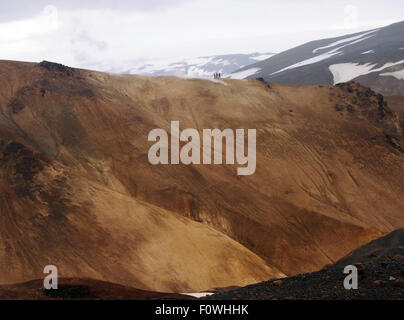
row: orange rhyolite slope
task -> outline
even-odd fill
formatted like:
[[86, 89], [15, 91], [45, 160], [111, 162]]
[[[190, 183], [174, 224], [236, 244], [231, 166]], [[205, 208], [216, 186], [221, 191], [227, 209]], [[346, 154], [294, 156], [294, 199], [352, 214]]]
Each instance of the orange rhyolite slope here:
[[[402, 136], [397, 116], [372, 92], [355, 84], [333, 87], [308, 87], [268, 84], [259, 81], [224, 80], [225, 84], [205, 80], [158, 77], [121, 76], [66, 68], [52, 64], [35, 64], [1, 61], [0, 66], [0, 283], [13, 283], [41, 278], [44, 265], [53, 264], [59, 267], [61, 276], [94, 278], [153, 291], [182, 292], [258, 282], [274, 276], [290, 275], [317, 269], [340, 258], [357, 247], [385, 233], [404, 226], [404, 153], [399, 140]], [[152, 166], [148, 161], [148, 133], [155, 128], [162, 128], [169, 132], [171, 120], [179, 120], [181, 128], [257, 129], [257, 170], [253, 176], [236, 176], [237, 165], [178, 165]]]

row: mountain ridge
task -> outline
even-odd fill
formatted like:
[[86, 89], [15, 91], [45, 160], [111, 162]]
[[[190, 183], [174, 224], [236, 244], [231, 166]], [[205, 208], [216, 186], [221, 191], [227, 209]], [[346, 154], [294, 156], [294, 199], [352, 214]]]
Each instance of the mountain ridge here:
[[179, 60], [177, 59], [153, 60], [129, 67], [123, 71], [123, 73], [144, 75], [151, 76], [172, 76], [213, 78], [214, 73], [221, 73], [223, 77], [242, 67], [267, 58], [274, 55], [274, 53], [253, 53], [249, 54], [233, 54], [206, 56]]
[[379, 92], [388, 95], [395, 95], [404, 94], [404, 80], [401, 74], [404, 67], [404, 39], [400, 36], [404, 31], [404, 20], [385, 27], [339, 37], [312, 41], [283, 52], [263, 61], [248, 66], [234, 72], [235, 77], [241, 74], [245, 78], [263, 78], [268, 81], [287, 84], [314, 85], [327, 85], [354, 80]]
[[[403, 154], [397, 147], [402, 138], [397, 117], [376, 93], [355, 83], [338, 86], [314, 87], [268, 84], [255, 80], [242, 81], [224, 79], [220, 82], [200, 79], [116, 75], [62, 67], [56, 64], [37, 64], [0, 61], [0, 143], [1, 209], [0, 256], [7, 264], [0, 265], [0, 282], [16, 283], [40, 278], [45, 264], [60, 265], [62, 277], [88, 277], [152, 291], [175, 292], [195, 292], [211, 288], [254, 283], [270, 278], [312, 271], [337, 260], [359, 246], [403, 225]], [[182, 128], [257, 128], [257, 172], [252, 177], [238, 177], [235, 165], [153, 166], [147, 161], [148, 133], [155, 128], [169, 129], [171, 120], [179, 120]]]

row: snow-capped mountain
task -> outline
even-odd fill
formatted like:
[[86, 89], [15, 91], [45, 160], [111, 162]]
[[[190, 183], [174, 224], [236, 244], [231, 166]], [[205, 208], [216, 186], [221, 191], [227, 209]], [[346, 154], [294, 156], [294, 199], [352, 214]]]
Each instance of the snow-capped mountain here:
[[274, 55], [273, 53], [253, 53], [251, 54], [233, 54], [201, 57], [181, 60], [176, 59], [166, 60], [156, 60], [136, 65], [125, 72], [132, 74], [136, 74], [158, 76], [174, 76], [197, 77], [212, 77], [215, 72], [219, 72], [225, 77], [234, 71], [243, 67], [266, 59]]
[[261, 77], [266, 80], [280, 83], [309, 85], [334, 84], [354, 80], [386, 94], [404, 94], [404, 21], [385, 27], [340, 37], [310, 42], [278, 54], [270, 58], [240, 69], [233, 73], [228, 77], [240, 79]]

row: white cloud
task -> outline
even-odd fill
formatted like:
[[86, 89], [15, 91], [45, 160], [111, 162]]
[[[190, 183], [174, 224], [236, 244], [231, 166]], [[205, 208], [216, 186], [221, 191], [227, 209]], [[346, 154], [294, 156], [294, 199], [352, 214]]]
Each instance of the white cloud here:
[[[347, 31], [345, 27], [346, 18], [344, 10], [347, 4], [344, 0], [331, 3], [318, 0], [299, 1], [293, 0], [204, 0], [182, 1], [156, 0], [143, 8], [140, 4], [148, 2], [139, 0], [126, 11], [121, 1], [119, 7], [112, 8], [112, 1], [101, 1], [102, 5], [98, 6], [94, 3], [80, 8], [80, 1], [74, 1], [71, 5], [49, 6], [38, 15], [23, 20], [0, 23], [0, 59], [9, 59], [31, 61], [51, 60], [75, 66], [108, 70], [130, 68], [130, 64], [152, 58], [180, 58], [232, 53], [269, 52], [278, 52], [305, 42], [325, 37], [336, 36], [377, 27], [398, 20], [397, 13], [404, 4], [395, 4], [394, 10], [388, 7], [389, 0], [380, 5], [378, 1], [353, 0], [349, 2], [358, 9], [356, 19], [358, 28]], [[380, 10], [380, 6], [384, 6], [385, 10]]]
[[59, 26], [58, 15], [58, 11], [56, 7], [48, 5], [44, 8], [41, 14], [33, 18], [19, 21], [11, 22], [0, 24], [0, 37], [1, 41], [15, 41], [28, 39], [28, 38], [42, 35], [49, 34], [58, 30]]

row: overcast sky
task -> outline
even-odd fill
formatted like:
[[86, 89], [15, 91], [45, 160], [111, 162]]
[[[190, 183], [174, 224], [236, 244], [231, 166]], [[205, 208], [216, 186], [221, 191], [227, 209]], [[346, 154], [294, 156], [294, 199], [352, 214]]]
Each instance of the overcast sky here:
[[347, 34], [390, 24], [404, 19], [404, 1], [398, 0], [375, 1], [371, 0], [334, 1], [314, 0], [68, 0], [0, 0], [0, 59], [31, 61], [51, 60], [77, 67], [92, 68], [106, 70], [121, 70], [135, 63], [157, 58], [180, 58], [233, 53], [270, 52], [279, 52], [311, 40]]

